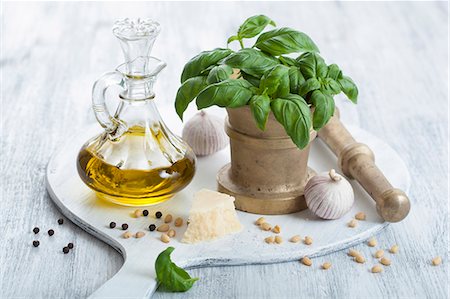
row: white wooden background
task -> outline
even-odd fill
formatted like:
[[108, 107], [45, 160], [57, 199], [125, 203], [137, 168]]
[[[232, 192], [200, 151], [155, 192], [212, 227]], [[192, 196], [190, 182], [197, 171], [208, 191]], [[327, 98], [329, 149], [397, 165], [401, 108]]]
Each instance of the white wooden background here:
[[[0, 297], [47, 298], [83, 298], [91, 293], [121, 268], [122, 259], [118, 253], [67, 221], [60, 227], [56, 222], [60, 214], [50, 200], [44, 186], [45, 168], [50, 155], [60, 142], [68, 138], [80, 127], [95, 121], [90, 108], [90, 93], [93, 82], [104, 72], [112, 70], [123, 60], [118, 45], [109, 28], [117, 17], [150, 17], [160, 21], [163, 29], [152, 53], [169, 63], [158, 83], [159, 105], [172, 105], [183, 64], [199, 51], [225, 45], [226, 38], [234, 33], [240, 23], [250, 15], [262, 13], [272, 17], [279, 25], [293, 27], [308, 33], [316, 42], [329, 63], [336, 62], [356, 81], [360, 89], [359, 115], [361, 127], [382, 138], [400, 153], [409, 168], [412, 178], [410, 194], [413, 204], [409, 217], [401, 223], [392, 225], [377, 237], [383, 247], [398, 243], [400, 251], [384, 274], [375, 275], [368, 272], [368, 267], [351, 262], [343, 251], [315, 260], [312, 268], [303, 267], [297, 262], [260, 266], [219, 267], [189, 270], [192, 275], [200, 277], [200, 281], [187, 293], [177, 294], [157, 292], [155, 298], [311, 297], [372, 298], [443, 298], [448, 296], [448, 255], [449, 251], [448, 200], [448, 7], [446, 2], [382, 3], [332, 2], [310, 3], [280, 2], [214, 3], [210, 2], [184, 3], [154, 3], [4, 3], [2, 14], [2, 53], [0, 62], [2, 74], [1, 141], [1, 217], [0, 268], [1, 274]], [[30, 230], [39, 225], [41, 245], [37, 250], [30, 243], [36, 238]], [[430, 267], [430, 259], [437, 255], [443, 256], [444, 264], [439, 267]], [[65, 255], [60, 251], [70, 241], [76, 245], [72, 254]], [[334, 265], [329, 271], [320, 270], [317, 265], [327, 260]], [[373, 250], [363, 244], [356, 247], [368, 257]], [[45, 232], [52, 227], [56, 234], [50, 239]]]

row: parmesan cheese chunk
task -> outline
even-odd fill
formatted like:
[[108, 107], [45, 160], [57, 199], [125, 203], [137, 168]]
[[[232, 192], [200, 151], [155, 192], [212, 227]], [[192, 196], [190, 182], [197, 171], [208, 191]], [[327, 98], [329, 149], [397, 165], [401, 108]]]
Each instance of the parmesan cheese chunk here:
[[226, 235], [238, 232], [242, 230], [242, 226], [237, 217], [234, 204], [234, 197], [221, 193], [205, 189], [203, 189], [195, 193], [193, 202], [189, 216], [189, 224], [181, 242], [188, 243], [197, 243], [203, 241], [207, 241], [222, 237]]

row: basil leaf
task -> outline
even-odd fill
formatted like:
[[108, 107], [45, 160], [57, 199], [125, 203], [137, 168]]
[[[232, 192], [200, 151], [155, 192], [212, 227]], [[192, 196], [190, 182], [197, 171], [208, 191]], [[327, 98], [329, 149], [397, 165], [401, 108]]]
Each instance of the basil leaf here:
[[324, 81], [324, 86], [323, 86], [325, 90], [326, 91], [331, 94], [334, 95], [338, 94], [341, 92], [341, 88], [340, 84], [331, 78], [325, 78]]
[[202, 76], [198, 76], [189, 79], [184, 82], [180, 87], [177, 92], [175, 103], [175, 108], [177, 113], [181, 120], [183, 120], [183, 113], [187, 108], [189, 104], [207, 84], [206, 83], [206, 77]]
[[260, 79], [259, 79], [248, 74], [242, 71], [241, 70], [241, 74], [243, 78], [254, 86], [259, 88], [260, 84]]
[[185, 66], [182, 73], [181, 78], [181, 83], [184, 83], [188, 79], [200, 75], [202, 71], [215, 64], [232, 53], [232, 50], [228, 49], [217, 48], [210, 51], [204, 51], [200, 53], [191, 59]]
[[200, 75], [205, 76], [207, 76], [211, 70], [215, 67], [217, 66], [215, 65], [210, 65], [210, 66], [200, 72]]
[[340, 85], [342, 90], [347, 97], [354, 103], [356, 104], [357, 103], [358, 93], [358, 89], [356, 85], [350, 77], [344, 76], [340, 79], [338, 81]]
[[220, 107], [225, 107], [234, 108], [243, 106], [247, 104], [251, 97], [252, 97], [253, 93], [250, 89], [253, 86], [248, 82], [241, 79], [227, 79], [227, 80], [217, 83], [210, 85], [201, 91], [196, 100], [197, 105], [198, 109], [203, 109], [211, 106], [216, 105]]
[[338, 66], [336, 64], [332, 64], [328, 66], [328, 72], [327, 77], [328, 77], [334, 80], [338, 80], [338, 78], [342, 77], [342, 73]]
[[299, 65], [301, 71], [305, 78], [325, 78], [328, 72], [328, 68], [323, 58], [319, 54], [315, 53], [307, 52], [309, 53], [304, 54], [297, 58]]
[[282, 124], [286, 132], [291, 138], [294, 143], [301, 149], [305, 148], [309, 143], [311, 123], [310, 108], [303, 98], [298, 95], [289, 94], [286, 98], [278, 98], [271, 101], [271, 109], [278, 122]]
[[309, 78], [309, 79], [304, 82], [304, 83], [300, 85], [298, 93], [299, 95], [304, 96], [308, 93], [312, 91], [320, 88], [321, 86], [320, 82], [315, 78]]
[[227, 45], [236, 40], [239, 40], [239, 37], [237, 36], [230, 36], [232, 37], [228, 38], [227, 43]]
[[264, 131], [270, 110], [270, 98], [266, 95], [254, 95], [250, 100], [250, 108], [254, 118], [258, 127], [259, 128]]
[[320, 90], [315, 90], [311, 95], [311, 100], [315, 108], [313, 116], [313, 129], [318, 130], [324, 126], [334, 114], [335, 106], [334, 100], [331, 95], [327, 93]]
[[316, 54], [315, 53], [316, 59], [316, 71], [317, 77], [322, 78], [326, 78], [328, 73], [328, 67], [324, 60], [320, 55]]
[[265, 52], [275, 56], [297, 52], [303, 52], [307, 51], [312, 52], [319, 52], [318, 48], [314, 43], [309, 36], [304, 33], [288, 28], [284, 27], [284, 28], [275, 29], [262, 34], [258, 38], [254, 46]]
[[290, 57], [284, 56], [280, 56], [279, 59], [281, 63], [287, 66], [298, 66], [298, 62], [294, 59]]
[[166, 289], [170, 291], [177, 292], [184, 292], [190, 289], [198, 278], [193, 278], [183, 269], [174, 264], [171, 260], [170, 255], [174, 249], [173, 247], [169, 247], [160, 253], [157, 258], [155, 262], [155, 268], [158, 282]]
[[244, 21], [244, 23], [239, 27], [238, 34], [239, 39], [246, 38], [252, 38], [261, 33], [267, 25], [269, 25], [276, 26], [275, 22], [266, 16], [262, 15], [257, 15], [251, 17]]
[[263, 91], [265, 90], [267, 95], [272, 96], [278, 97], [282, 97], [289, 94], [289, 68], [285, 66], [281, 65], [277, 65], [266, 73], [262, 77], [260, 85], [260, 90]]
[[262, 52], [255, 49], [246, 48], [240, 50], [237, 52], [232, 54], [225, 59], [224, 63], [234, 68], [240, 69], [246, 73], [255, 77], [260, 78], [268, 70], [279, 64], [278, 63], [278, 60]]
[[219, 65], [212, 68], [207, 78], [207, 83], [210, 84], [219, 82], [223, 81], [227, 79], [233, 74], [233, 70], [230, 66], [226, 65]]
[[298, 94], [300, 86], [305, 83], [305, 80], [303, 76], [298, 67], [292, 66], [289, 69], [290, 90], [290, 93], [294, 94]]

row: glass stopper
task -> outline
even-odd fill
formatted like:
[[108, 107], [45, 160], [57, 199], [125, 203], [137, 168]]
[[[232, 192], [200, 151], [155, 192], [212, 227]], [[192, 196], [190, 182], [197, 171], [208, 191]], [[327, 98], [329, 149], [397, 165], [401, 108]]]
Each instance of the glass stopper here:
[[124, 54], [125, 62], [129, 62], [134, 60], [139, 57], [149, 57], [156, 38], [160, 31], [160, 24], [157, 22], [150, 19], [144, 19], [138, 18], [136, 19], [126, 18], [115, 21], [113, 28], [113, 34], [120, 40], [120, 44]]

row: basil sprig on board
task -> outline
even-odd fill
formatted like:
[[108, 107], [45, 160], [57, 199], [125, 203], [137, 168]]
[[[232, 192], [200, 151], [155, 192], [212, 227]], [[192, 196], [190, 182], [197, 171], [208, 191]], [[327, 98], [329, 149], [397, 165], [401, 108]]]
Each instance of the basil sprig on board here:
[[164, 289], [165, 290], [175, 292], [184, 292], [190, 289], [198, 278], [193, 278], [183, 269], [179, 267], [174, 263], [171, 260], [170, 256], [174, 249], [174, 247], [169, 247], [160, 253], [157, 258], [155, 262], [155, 269], [157, 277], [157, 280]]
[[[241, 49], [234, 51], [230, 49], [217, 48], [210, 51], [205, 51], [192, 58], [185, 66], [181, 78], [182, 83], [176, 95], [175, 108], [181, 119], [190, 102], [196, 99], [197, 108], [202, 109], [215, 105], [220, 107], [235, 108], [249, 106], [258, 128], [264, 130], [271, 111], [277, 120], [284, 128], [295, 144], [301, 149], [308, 145], [310, 131], [322, 128], [334, 114], [335, 106], [333, 96], [343, 92], [353, 103], [357, 103], [358, 88], [351, 78], [345, 75], [336, 64], [327, 65], [319, 53], [319, 49], [309, 36], [302, 32], [287, 27], [279, 28], [263, 32], [269, 25], [276, 26], [271, 19], [263, 15], [257, 15], [247, 19], [239, 28], [236, 34], [228, 38], [228, 44], [234, 41], [239, 41]], [[242, 40], [256, 37], [256, 41], [252, 48], [245, 48]]]

